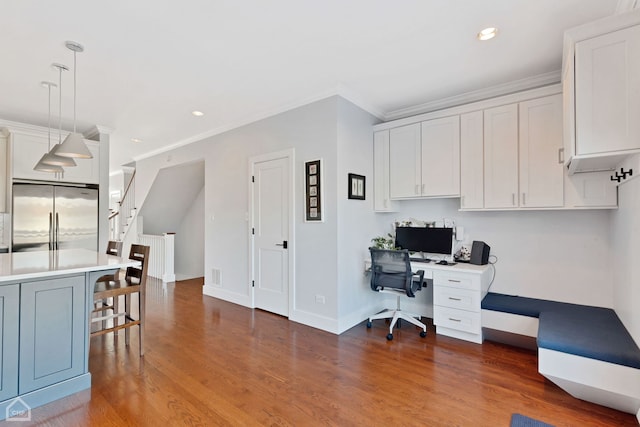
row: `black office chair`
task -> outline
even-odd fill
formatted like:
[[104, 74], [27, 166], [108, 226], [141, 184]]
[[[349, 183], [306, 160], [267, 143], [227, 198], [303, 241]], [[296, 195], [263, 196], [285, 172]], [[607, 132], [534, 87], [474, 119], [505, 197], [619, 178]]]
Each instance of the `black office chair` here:
[[403, 294], [411, 298], [415, 297], [415, 292], [422, 288], [424, 279], [424, 271], [420, 270], [414, 273], [411, 268], [408, 250], [388, 250], [369, 248], [371, 256], [371, 289], [377, 292], [388, 293], [397, 295], [397, 308], [393, 310], [387, 310], [369, 317], [366, 328], [371, 328], [372, 320], [392, 318], [387, 337], [388, 341], [393, 339], [393, 328], [401, 318], [421, 328], [420, 337], [426, 337], [426, 325], [419, 321], [421, 316], [401, 311], [400, 306], [400, 299]]

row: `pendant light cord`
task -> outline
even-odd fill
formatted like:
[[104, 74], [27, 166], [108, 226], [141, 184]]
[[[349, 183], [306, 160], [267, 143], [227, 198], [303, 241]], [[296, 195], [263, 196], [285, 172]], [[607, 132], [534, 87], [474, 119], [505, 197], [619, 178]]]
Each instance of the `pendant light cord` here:
[[62, 103], [62, 73], [63, 69], [59, 66], [59, 142], [57, 143], [61, 144], [62, 143], [61, 134], [61, 125], [62, 117], [61, 113]]
[[76, 133], [76, 70], [77, 68], [76, 63], [76, 59], [77, 53], [74, 49], [74, 98], [73, 102], [74, 108], [74, 123], [73, 132]]
[[48, 121], [47, 125], [48, 129], [48, 148], [47, 152], [49, 152], [51, 148], [51, 127], [50, 129], [51, 123], [51, 84], [47, 85], [48, 89]]

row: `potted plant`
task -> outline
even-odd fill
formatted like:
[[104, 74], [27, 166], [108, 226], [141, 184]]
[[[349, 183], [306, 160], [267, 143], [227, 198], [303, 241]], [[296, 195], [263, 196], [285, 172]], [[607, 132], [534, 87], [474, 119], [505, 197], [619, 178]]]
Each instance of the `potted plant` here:
[[396, 250], [395, 244], [395, 240], [393, 236], [389, 233], [385, 236], [378, 236], [371, 239], [372, 245], [373, 248], [377, 249]]

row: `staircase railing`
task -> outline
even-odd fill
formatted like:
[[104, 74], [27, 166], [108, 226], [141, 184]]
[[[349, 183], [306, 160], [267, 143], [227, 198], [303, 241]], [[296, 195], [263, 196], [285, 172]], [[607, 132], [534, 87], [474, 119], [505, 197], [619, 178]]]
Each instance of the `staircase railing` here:
[[135, 177], [136, 173], [135, 169], [129, 181], [121, 200], [118, 203], [118, 210], [109, 215], [111, 238], [114, 240], [123, 241], [127, 231], [136, 213], [135, 202]]

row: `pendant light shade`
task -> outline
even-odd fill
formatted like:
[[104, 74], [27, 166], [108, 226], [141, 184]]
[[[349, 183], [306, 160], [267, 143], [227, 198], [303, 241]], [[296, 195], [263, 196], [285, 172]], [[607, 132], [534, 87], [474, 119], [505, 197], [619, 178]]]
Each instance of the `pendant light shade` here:
[[62, 72], [68, 70], [68, 67], [62, 64], [55, 63], [51, 65], [59, 71], [59, 112], [58, 143], [53, 146], [53, 148], [49, 147], [49, 151], [40, 162], [50, 165], [55, 166], [73, 167], [77, 165], [72, 158], [65, 157], [57, 155], [57, 151], [60, 147], [61, 140], [62, 100]]
[[[61, 173], [65, 171], [60, 165], [46, 164], [47, 157], [51, 157], [50, 156], [49, 152], [46, 152], [38, 162], [34, 168], [34, 170], [42, 172], [53, 173]], [[50, 125], [51, 117], [51, 88], [58, 86], [54, 83], [50, 82], [42, 82], [42, 85], [48, 89], [48, 122], [47, 126], [48, 130], [48, 148], [50, 148], [51, 142], [51, 129]]]
[[74, 52], [74, 125], [73, 132], [67, 136], [61, 146], [57, 148], [55, 154], [62, 157], [73, 158], [90, 159], [94, 157], [84, 142], [84, 139], [82, 135], [76, 132], [76, 68], [76, 54], [79, 52], [83, 52], [84, 49], [82, 45], [76, 42], [70, 41], [65, 42], [66, 47]]

